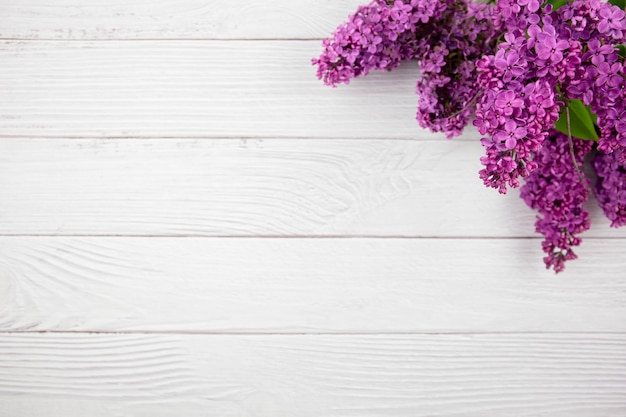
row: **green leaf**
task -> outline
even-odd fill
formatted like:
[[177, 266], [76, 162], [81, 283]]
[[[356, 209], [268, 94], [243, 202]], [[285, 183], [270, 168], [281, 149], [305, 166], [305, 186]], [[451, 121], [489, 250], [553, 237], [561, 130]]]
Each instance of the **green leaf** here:
[[620, 7], [621, 9], [625, 9], [626, 7], [626, 0], [609, 0], [609, 3], [616, 6]]
[[[567, 3], [567, 0], [547, 0], [549, 1], [547, 2], [553, 6], [553, 10], [557, 10], [561, 7]], [[617, 0], [620, 1], [626, 1], [626, 0]]]
[[595, 124], [597, 117], [595, 114], [591, 113], [590, 109], [583, 104], [581, 100], [572, 100], [567, 103], [567, 106], [562, 108], [559, 119], [555, 124], [555, 128], [564, 134], [568, 134], [567, 122], [567, 118], [565, 109], [569, 107], [571, 135], [576, 138], [598, 141], [598, 136], [595, 130]]
[[622, 45], [618, 45], [617, 47], [619, 50], [619, 55], [622, 57], [626, 57], [626, 46]]

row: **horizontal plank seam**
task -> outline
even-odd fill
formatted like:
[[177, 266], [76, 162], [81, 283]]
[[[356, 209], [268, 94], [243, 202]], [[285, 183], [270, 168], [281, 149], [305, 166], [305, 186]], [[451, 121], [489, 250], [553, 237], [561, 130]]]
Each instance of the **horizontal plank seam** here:
[[239, 331], [212, 331], [190, 330], [132, 330], [122, 331], [100, 330], [84, 330], [0, 330], [0, 335], [9, 334], [115, 334], [126, 335], [147, 334], [196, 335], [219, 336], [375, 336], [379, 335], [384, 336], [437, 335], [541, 335], [626, 335], [626, 332], [614, 331], [616, 332], [606, 331], [452, 331], [448, 332], [444, 331], [422, 331], [418, 332], [412, 331], [401, 332], [397, 331], [389, 332], [380, 331], [332, 332], [273, 332], [253, 331], [249, 332]]
[[[200, 238], [205, 239], [321, 239], [382, 239], [431, 240], [538, 240], [543, 238], [540, 236], [428, 236], [430, 235], [420, 236], [386, 235], [385, 236], [367, 235], [218, 235], [196, 234], [20, 234], [17, 233], [13, 234], [0, 234], [0, 237], [31, 238], [76, 238], [80, 237], [97, 238], [151, 238], [170, 239], [191, 238], [196, 239]], [[620, 237], [612, 236], [606, 237], [582, 236], [586, 240], [626, 240], [626, 237]]]
[[402, 141], [419, 142], [423, 143], [428, 142], [442, 142], [449, 141], [468, 142], [475, 139], [459, 138], [450, 140], [434, 138], [414, 138], [392, 137], [387, 136], [383, 137], [376, 136], [368, 137], [365, 136], [357, 138], [352, 137], [314, 136], [301, 137], [295, 136], [282, 136], [278, 135], [268, 136], [209, 136], [180, 135], [176, 136], [72, 136], [52, 136], [40, 135], [36, 136], [28, 135], [0, 135], [0, 140], [204, 140], [208, 141], [213, 140], [291, 140], [296, 141], [300, 140], [359, 141]]
[[317, 38], [305, 37], [307, 38], [276, 38], [272, 37], [264, 38], [250, 38], [240, 37], [226, 38], [204, 37], [193, 37], [187, 38], [183, 37], [153, 38], [144, 37], [108, 38], [92, 38], [88, 37], [82, 38], [55, 38], [1, 37], [0, 41], [11, 42], [89, 42], [140, 42], [169, 41], [181, 42], [181, 41], [204, 42], [228, 42], [235, 41], [239, 42], [244, 41], [258, 42], [273, 41], [284, 42], [317, 41], [322, 42], [324, 38], [321, 37]]

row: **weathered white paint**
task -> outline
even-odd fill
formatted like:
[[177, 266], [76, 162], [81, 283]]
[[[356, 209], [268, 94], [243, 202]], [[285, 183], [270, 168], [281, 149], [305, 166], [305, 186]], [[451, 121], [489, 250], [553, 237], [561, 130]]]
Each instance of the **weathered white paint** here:
[[362, 0], [271, 0], [230, 0], [226, 1], [208, 0], [135, 0], [131, 2], [124, 0], [56, 0], [52, 2], [45, 0], [23, 0], [17, 1], [1, 0], [0, 38], [27, 39], [246, 39], [298, 39], [325, 38], [363, 2]]
[[404, 416], [419, 417], [511, 417], [622, 416], [626, 406], [626, 339], [623, 335], [594, 334], [590, 335], [495, 334], [491, 335], [178, 335], [29, 335], [10, 334], [0, 337], [0, 403], [5, 415], [14, 417], [33, 416], [213, 416], [392, 417]]
[[543, 269], [539, 239], [364, 239], [112, 238], [36, 238], [0, 237], [0, 275], [5, 277], [4, 288], [0, 288], [0, 331], [65, 331], [146, 331], [299, 333], [308, 332], [480, 332], [511, 331], [626, 332], [626, 264], [624, 239], [597, 239], [585, 241], [579, 252], [581, 259], [569, 264], [565, 274], [557, 276]]
[[419, 128], [414, 120], [417, 65], [409, 62], [390, 74], [378, 73], [333, 90], [316, 81], [310, 59], [320, 53], [320, 41], [360, 2], [319, 0], [233, 1], [0, 0], [0, 293], [0, 346], [0, 417], [322, 416], [619, 417], [626, 416], [625, 231], [610, 230], [598, 209], [592, 206], [594, 225], [567, 271], [557, 277], [543, 269], [538, 239], [533, 237], [533, 215], [513, 193], [505, 198], [482, 187], [476, 177], [481, 151], [474, 128], [454, 143]]

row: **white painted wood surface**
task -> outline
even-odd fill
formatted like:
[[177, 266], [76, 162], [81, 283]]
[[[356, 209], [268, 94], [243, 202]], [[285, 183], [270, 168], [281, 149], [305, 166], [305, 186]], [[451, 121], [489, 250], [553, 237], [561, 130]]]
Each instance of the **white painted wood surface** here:
[[[539, 239], [341, 239], [141, 238], [7, 237], [0, 239], [0, 274], [6, 277], [2, 292], [4, 309], [0, 310], [0, 331], [124, 331], [297, 333], [482, 332], [564, 332], [626, 332], [624, 293], [626, 289], [624, 242], [611, 239], [588, 240], [580, 251], [581, 260], [569, 267], [565, 278], [556, 278], [542, 267]], [[488, 262], [474, 261], [489, 254]]]
[[420, 128], [415, 121], [417, 66], [412, 62], [389, 74], [377, 73], [337, 89], [328, 88], [316, 79], [310, 60], [321, 52], [320, 41], [125, 41], [102, 42], [37, 42], [11, 41], [0, 43], [0, 88], [3, 98], [0, 102], [0, 131], [3, 136], [49, 137], [174, 137], [222, 138], [227, 137], [303, 138], [393, 138], [416, 139], [433, 138], [432, 134]]
[[359, 417], [400, 416], [424, 417], [437, 416], [535, 416], [563, 417], [574, 416], [624, 416], [626, 383], [625, 335], [540, 335], [536, 334], [438, 335], [143, 335], [128, 334], [108, 335], [23, 335], [14, 333], [0, 336], [0, 402], [17, 416], [46, 415], [133, 416], [250, 416]]
[[0, 417], [277, 416], [626, 417], [626, 231], [612, 229], [592, 204], [593, 227], [565, 273], [556, 276], [542, 268], [540, 241], [533, 232], [534, 216], [513, 193], [505, 197], [484, 188], [476, 177], [481, 151], [473, 129], [454, 142], [422, 130], [414, 121], [417, 66], [412, 62], [389, 74], [376, 73], [335, 90], [316, 81], [310, 58], [320, 53], [320, 40], [357, 7], [358, 1], [201, 1], [0, 0], [0, 333]]
[[[175, 139], [170, 140], [28, 139], [19, 138], [0, 141], [0, 211], [0, 232], [9, 235], [152, 235], [189, 236], [375, 236], [444, 237], [536, 237], [534, 230], [535, 213], [527, 208], [516, 190], [505, 196], [484, 187], [477, 175], [482, 148], [478, 142], [375, 140], [209, 140]], [[585, 237], [624, 237], [624, 230], [611, 229], [594, 200], [589, 205], [594, 214], [593, 227]]]
[[52, 2], [44, 0], [21, 0], [17, 2], [2, 0], [0, 4], [3, 17], [0, 21], [0, 37], [14, 39], [238, 39], [299, 39], [324, 38], [363, 2], [359, 0], [274, 0], [270, 2], [259, 0], [231, 0], [227, 1], [205, 0], [135, 0], [131, 2], [123, 0], [56, 0]]
[[[0, 145], [0, 199], [6, 201], [0, 208], [0, 231], [6, 234], [198, 235], [267, 235], [486, 236], [532, 236], [534, 215], [515, 194], [504, 198], [482, 186], [477, 176], [481, 146], [475, 142], [454, 143], [442, 141], [416, 142], [405, 141], [289, 140], [47, 140], [4, 139]], [[591, 234], [597, 236], [612, 236], [607, 221], [599, 219], [600, 223]], [[485, 197], [482, 202], [474, 204], [477, 195]], [[483, 222], [484, 215], [490, 217], [491, 222]]]

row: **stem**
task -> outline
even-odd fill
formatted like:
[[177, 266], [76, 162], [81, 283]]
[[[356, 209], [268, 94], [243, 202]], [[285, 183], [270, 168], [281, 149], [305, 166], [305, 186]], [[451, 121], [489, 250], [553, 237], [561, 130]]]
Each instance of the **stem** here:
[[475, 105], [482, 93], [482, 91], [478, 91], [476, 95], [469, 100], [465, 106], [461, 109], [449, 115], [444, 116], [433, 120], [434, 122], [437, 121], [442, 121], [448, 119], [450, 119], [459, 115], [470, 108], [471, 106]]
[[591, 193], [591, 191], [587, 184], [586, 179], [579, 166], [576, 160], [573, 142], [571, 134], [570, 115], [569, 108], [570, 107], [566, 106], [566, 117], [568, 137], [570, 155], [572, 159], [573, 164], [576, 170], [580, 180], [582, 184], [589, 193]]

